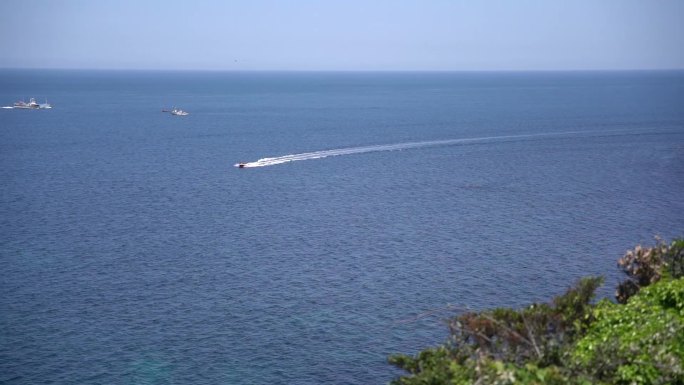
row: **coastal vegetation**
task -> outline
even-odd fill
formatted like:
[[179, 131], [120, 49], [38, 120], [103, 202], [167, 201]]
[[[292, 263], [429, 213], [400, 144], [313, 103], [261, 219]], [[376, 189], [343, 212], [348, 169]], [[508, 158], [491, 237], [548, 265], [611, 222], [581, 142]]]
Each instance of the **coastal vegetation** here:
[[658, 239], [654, 247], [637, 246], [619, 259], [618, 266], [626, 275], [626, 279], [617, 286], [615, 302], [605, 299], [595, 302], [595, 290], [604, 282], [602, 277], [584, 277], [573, 287], [547, 304], [534, 304], [522, 309], [501, 308], [477, 312], [465, 312], [448, 320], [450, 338], [442, 345], [425, 349], [414, 356], [396, 355], [390, 357], [388, 362], [408, 372], [391, 383], [398, 385], [439, 384], [631, 384], [684, 384], [684, 238], [667, 243]]

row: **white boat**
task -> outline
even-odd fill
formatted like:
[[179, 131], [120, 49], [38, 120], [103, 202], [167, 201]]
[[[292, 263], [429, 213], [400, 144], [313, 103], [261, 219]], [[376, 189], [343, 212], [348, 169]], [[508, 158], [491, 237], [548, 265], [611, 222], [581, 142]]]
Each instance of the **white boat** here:
[[181, 116], [187, 116], [189, 113], [180, 109], [174, 107], [170, 112], [172, 115]]
[[52, 107], [51, 105], [46, 102], [47, 103], [40, 104], [36, 102], [34, 98], [30, 98], [29, 102], [21, 101], [15, 102], [12, 108], [19, 109], [51, 109]]

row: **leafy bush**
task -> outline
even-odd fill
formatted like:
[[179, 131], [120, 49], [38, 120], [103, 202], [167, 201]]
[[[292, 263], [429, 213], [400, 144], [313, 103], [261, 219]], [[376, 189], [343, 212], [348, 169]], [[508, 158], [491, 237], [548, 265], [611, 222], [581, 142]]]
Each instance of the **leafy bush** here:
[[595, 307], [593, 314], [595, 320], [583, 338], [578, 341], [572, 354], [575, 365], [599, 380], [611, 383], [638, 384], [684, 384], [684, 370], [682, 366], [684, 359], [684, 277], [676, 280], [662, 281], [643, 289], [629, 300], [626, 305], [617, 305], [604, 300]]
[[679, 239], [672, 242], [666, 256], [666, 263], [668, 266], [668, 273], [674, 278], [684, 277], [684, 239]]
[[563, 295], [553, 299], [552, 304], [535, 304], [519, 311], [502, 308], [489, 311], [464, 313], [449, 320], [450, 340], [441, 346], [424, 350], [414, 357], [403, 355], [390, 356], [389, 362], [407, 371], [409, 375], [398, 378], [392, 384], [528, 384], [631, 384], [656, 385], [663, 384], [684, 385], [684, 243], [680, 238], [668, 245], [659, 240], [654, 248], [635, 247], [617, 262], [629, 278], [618, 287], [617, 297], [620, 305], [604, 299], [595, 305], [590, 302], [603, 278], [585, 278]]
[[476, 383], [484, 384], [511, 385], [516, 384], [539, 385], [587, 385], [592, 383], [583, 375], [569, 375], [556, 366], [542, 367], [530, 363], [520, 366], [498, 360], [483, 358], [476, 360], [467, 360], [461, 363], [454, 360], [447, 348], [441, 347], [434, 349], [428, 349], [422, 352], [416, 358], [405, 356], [391, 356], [390, 362], [409, 371], [412, 375], [399, 378], [392, 382], [396, 385], [415, 385], [438, 384], [466, 385]]
[[596, 290], [604, 280], [599, 277], [583, 279], [574, 287], [561, 296], [554, 298], [552, 307], [546, 304], [534, 304], [522, 310], [515, 310], [502, 308], [478, 313], [470, 312], [456, 317], [449, 322], [452, 343], [462, 354], [466, 353], [469, 357], [480, 356], [521, 364], [525, 362], [537, 362], [543, 365], [557, 363], [560, 358], [560, 347], [572, 340], [577, 333], [584, 327], [584, 322], [588, 320], [587, 311]]
[[563, 295], [555, 298], [552, 304], [535, 304], [521, 310], [514, 310], [501, 308], [490, 311], [465, 313], [456, 317], [449, 322], [451, 338], [450, 342], [438, 348], [424, 350], [415, 357], [400, 355], [390, 357], [390, 363], [408, 371], [412, 376], [398, 379], [394, 384], [467, 384], [477, 380], [487, 383], [508, 383], [506, 378], [524, 377], [528, 378], [557, 378], [560, 383], [570, 383], [566, 376], [553, 366], [561, 363], [565, 347], [582, 331], [586, 328], [590, 319], [590, 302], [603, 279], [599, 277], [585, 278]]

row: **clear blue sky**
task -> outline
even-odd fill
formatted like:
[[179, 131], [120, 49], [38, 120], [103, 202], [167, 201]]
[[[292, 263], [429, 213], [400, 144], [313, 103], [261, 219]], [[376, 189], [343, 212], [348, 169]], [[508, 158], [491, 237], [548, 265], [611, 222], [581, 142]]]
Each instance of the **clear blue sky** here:
[[2, 0], [0, 4], [0, 68], [86, 68], [153, 69], [264, 70], [571, 70], [594, 69], [684, 69], [684, 0], [469, 0], [236, 0], [154, 1], [132, 0], [101, 1], [97, 0]]

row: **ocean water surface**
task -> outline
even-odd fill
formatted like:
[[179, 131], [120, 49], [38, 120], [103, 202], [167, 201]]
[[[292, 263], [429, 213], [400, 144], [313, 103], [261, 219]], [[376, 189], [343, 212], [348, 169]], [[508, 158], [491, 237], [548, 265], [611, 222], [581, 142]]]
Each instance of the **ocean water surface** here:
[[[83, 384], [385, 384], [400, 373], [385, 362], [391, 353], [413, 353], [446, 338], [446, 308], [518, 307], [559, 294], [583, 275], [605, 275], [606, 283], [599, 294], [609, 297], [620, 277], [615, 260], [638, 242], [652, 244], [654, 234], [668, 239], [684, 235], [684, 72], [396, 73], [271, 73], [55, 71], [0, 70], [0, 106], [31, 97], [53, 104], [53, 110], [0, 109], [0, 291], [0, 384], [74, 383]], [[175, 106], [191, 112], [183, 118], [160, 112]]]

